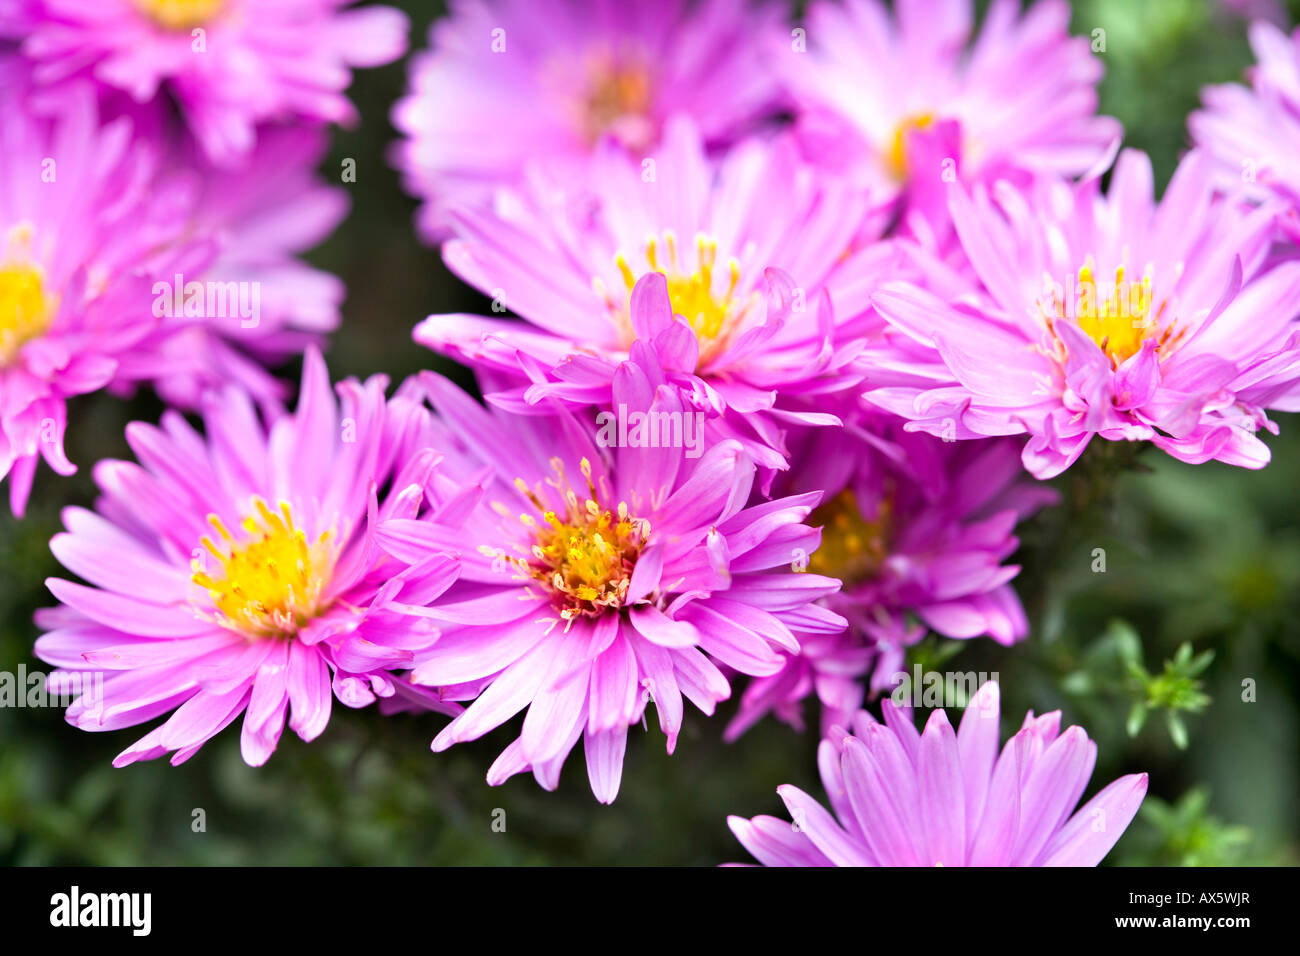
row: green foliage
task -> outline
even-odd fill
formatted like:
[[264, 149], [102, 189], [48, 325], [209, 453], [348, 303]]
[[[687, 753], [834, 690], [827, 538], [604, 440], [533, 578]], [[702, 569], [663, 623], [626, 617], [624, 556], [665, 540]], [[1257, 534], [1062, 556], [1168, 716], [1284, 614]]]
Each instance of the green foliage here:
[[1268, 863], [1267, 859], [1249, 859], [1247, 853], [1252, 837], [1249, 828], [1223, 823], [1208, 813], [1209, 795], [1207, 788], [1199, 787], [1186, 793], [1177, 803], [1171, 804], [1157, 797], [1148, 796], [1139, 812], [1139, 819], [1146, 827], [1127, 847], [1123, 862], [1130, 865], [1185, 866], [1217, 866]]

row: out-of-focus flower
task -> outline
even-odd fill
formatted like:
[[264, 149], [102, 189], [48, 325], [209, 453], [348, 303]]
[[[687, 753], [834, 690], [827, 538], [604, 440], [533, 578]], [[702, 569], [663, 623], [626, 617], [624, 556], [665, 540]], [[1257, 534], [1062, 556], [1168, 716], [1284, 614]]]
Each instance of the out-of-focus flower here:
[[[668, 378], [683, 389], [693, 407], [706, 411], [765, 468], [785, 467], [782, 428], [789, 423], [821, 424], [835, 420], [815, 411], [794, 411], [789, 397], [846, 390], [862, 377], [854, 363], [871, 284], [886, 276], [891, 249], [861, 234], [870, 211], [865, 197], [799, 161], [791, 141], [749, 141], [734, 148], [717, 169], [708, 159], [695, 127], [684, 120], [670, 124], [648, 179], [640, 163], [611, 148], [597, 153], [591, 185], [600, 210], [588, 221], [578, 222], [547, 203], [552, 194], [536, 190], [506, 215], [459, 207], [453, 217], [459, 238], [444, 245], [444, 259], [455, 273], [531, 323], [458, 315], [432, 315], [415, 330], [416, 341], [495, 375], [500, 387], [489, 400], [526, 413], [530, 404], [553, 398], [577, 404], [608, 403], [614, 372], [636, 341], [654, 350]], [[656, 279], [639, 298], [633, 291], [646, 278]]]
[[885, 700], [883, 725], [863, 710], [853, 718], [852, 733], [836, 727], [819, 746], [818, 764], [833, 814], [801, 790], [788, 784], [778, 789], [795, 825], [770, 816], [728, 818], [733, 833], [762, 865], [779, 866], [1096, 866], [1126, 830], [1147, 792], [1147, 774], [1129, 774], [1114, 781], [1075, 811], [1095, 765], [1096, 746], [1080, 726], [1059, 733], [1060, 711], [1036, 717], [1031, 713], [999, 753], [999, 688], [988, 681], [970, 701], [955, 734], [943, 709], [934, 711], [920, 734], [907, 715]]
[[150, 313], [152, 277], [193, 252], [179, 228], [181, 215], [190, 207], [192, 191], [157, 183], [159, 155], [146, 144], [133, 139], [131, 121], [123, 117], [101, 128], [93, 94], [87, 87], [68, 89], [55, 119], [32, 116], [24, 107], [27, 89], [24, 72], [9, 60], [0, 62], [0, 91], [7, 106], [0, 120], [0, 480], [8, 476], [11, 509], [17, 516], [23, 513], [40, 457], [63, 476], [76, 471], [63, 449], [67, 399], [108, 386], [127, 386], [134, 376], [127, 366], [163, 324]]
[[[445, 551], [431, 549], [417, 567], [400, 566], [375, 547], [374, 528], [385, 519], [416, 515], [435, 455], [414, 450], [409, 442], [426, 411], [407, 399], [385, 402], [383, 377], [341, 383], [333, 395], [324, 363], [314, 348], [307, 353], [298, 410], [261, 423], [250, 399], [237, 388], [206, 398], [203, 413], [206, 435], [199, 435], [177, 412], [166, 412], [159, 427], [133, 422], [126, 435], [140, 463], [101, 461], [94, 474], [102, 493], [95, 512], [70, 507], [63, 512], [67, 531], [50, 541], [54, 556], [89, 585], [53, 578], [47, 584], [61, 605], [38, 612], [37, 656], [61, 669], [50, 677], [52, 687], [72, 686], [82, 691], [66, 713], [68, 721], [87, 731], [111, 731], [175, 712], [114, 760], [117, 766], [170, 754], [177, 765], [242, 714], [241, 751], [249, 765], [262, 765], [275, 749], [286, 722], [306, 741], [321, 734], [329, 718], [333, 696], [353, 708], [396, 693], [400, 682], [390, 672], [411, 667], [414, 648], [434, 641], [437, 630], [407, 608], [433, 600], [455, 581], [458, 562]], [[460, 708], [429, 698], [426, 705], [454, 714]]]
[[1294, 242], [1300, 242], [1300, 37], [1300, 29], [1289, 37], [1273, 24], [1261, 21], [1252, 24], [1248, 36], [1259, 63], [1250, 70], [1251, 87], [1227, 84], [1206, 87], [1201, 93], [1205, 109], [1192, 113], [1187, 124], [1198, 147], [1220, 161], [1223, 187], [1230, 192], [1238, 192], [1257, 198], [1278, 197], [1289, 207], [1279, 221]]
[[437, 642], [417, 655], [412, 681], [433, 688], [440, 699], [474, 701], [434, 739], [435, 751], [479, 737], [527, 709], [520, 734], [487, 772], [492, 785], [529, 769], [544, 788], [555, 789], [564, 760], [582, 738], [591, 786], [599, 801], [612, 802], [619, 788], [627, 734], [653, 699], [671, 753], [681, 726], [684, 697], [708, 715], [731, 691], [719, 664], [748, 675], [770, 675], [784, 666], [780, 650], [796, 651], [793, 630], [815, 633], [843, 629], [843, 619], [813, 603], [839, 586], [832, 578], [790, 570], [792, 554], [815, 551], [818, 533], [802, 523], [821, 496], [815, 492], [747, 507], [755, 469], [732, 440], [711, 445], [696, 459], [670, 437], [694, 426], [674, 389], [656, 388], [642, 367], [632, 360], [620, 367], [613, 387], [616, 402], [630, 410], [632, 432], [605, 445], [589, 415], [521, 416], [481, 406], [446, 381], [426, 373], [419, 381], [438, 411], [426, 443], [445, 457], [425, 488], [429, 509], [418, 520], [393, 519], [380, 526], [377, 540], [394, 556], [416, 566], [447, 547], [459, 549], [463, 570], [459, 583], [425, 612], [442, 630]]
[[808, 521], [822, 532], [821, 546], [805, 562], [810, 571], [843, 580], [843, 589], [821, 602], [850, 622], [847, 632], [801, 636], [799, 653], [784, 653], [786, 664], [777, 674], [751, 680], [726, 734], [733, 739], [769, 711], [800, 728], [803, 699], [815, 692], [822, 707], [822, 729], [849, 723], [864, 701], [864, 685], [877, 692], [895, 687], [904, 665], [904, 650], [930, 630], [949, 638], [966, 639], [987, 636], [1006, 646], [1025, 637], [1029, 628], [1020, 602], [1010, 584], [1020, 567], [1003, 563], [1017, 548], [1016, 523], [1056, 499], [1056, 493], [1027, 479], [1021, 466], [1017, 439], [952, 442], [904, 430], [902, 420], [891, 416], [842, 412], [846, 428], [806, 430], [794, 444], [792, 472], [777, 485], [782, 493], [824, 492], [824, 502]]
[[161, 276], [154, 288], [154, 310], [169, 321], [152, 350], [140, 352], [130, 366], [137, 378], [149, 378], [167, 402], [185, 408], [196, 408], [204, 391], [236, 383], [258, 401], [285, 398], [285, 388], [265, 370], [301, 353], [309, 345], [322, 345], [326, 335], [338, 326], [344, 290], [342, 281], [295, 258], [328, 236], [347, 213], [348, 201], [344, 190], [326, 185], [315, 171], [328, 146], [322, 129], [299, 126], [263, 128], [246, 165], [238, 170], [219, 170], [181, 147], [173, 169], [198, 183], [194, 205], [186, 223], [186, 235], [201, 237], [209, 254], [187, 271]]
[[165, 92], [177, 103], [191, 132], [212, 160], [222, 165], [234, 165], [255, 146], [258, 124], [291, 120], [352, 123], [357, 115], [344, 94], [354, 67], [378, 66], [395, 60], [406, 50], [407, 16], [392, 8], [377, 6], [346, 10], [355, 0], [142, 0], [17, 0], [18, 9], [0, 22], [5, 33], [21, 42], [21, 51], [33, 64], [34, 79], [41, 85], [59, 84], [71, 77], [91, 77], [107, 89], [124, 91], [141, 104]]
[[638, 162], [657, 153], [666, 120], [676, 113], [692, 118], [710, 146], [724, 146], [775, 106], [776, 82], [761, 55], [763, 36], [781, 20], [781, 7], [765, 0], [662, 0], [653, 4], [606, 0], [577, 4], [556, 0], [457, 0], [449, 18], [435, 22], [430, 31], [430, 50], [413, 60], [410, 93], [394, 106], [393, 121], [407, 138], [399, 143], [394, 156], [410, 191], [425, 201], [417, 225], [426, 239], [440, 239], [446, 228], [449, 203], [484, 202], [498, 185], [519, 183], [526, 168], [539, 169], [575, 189], [590, 181], [589, 161], [598, 143], [606, 141]]
[[1049, 479], [1073, 463], [1095, 435], [1107, 441], [1147, 441], [1190, 464], [1214, 460], [1258, 469], [1269, 461], [1268, 447], [1255, 435], [1258, 429], [1276, 430], [1265, 409], [1294, 410], [1300, 369], [1295, 320], [1300, 307], [1300, 262], [1265, 263], [1278, 210], [1216, 199], [1212, 162], [1195, 150], [1181, 162], [1161, 202], [1155, 203], [1150, 163], [1143, 153], [1125, 150], [1115, 167], [1105, 195], [1094, 177], [1078, 184], [1045, 179], [1028, 195], [1002, 182], [990, 189], [953, 187], [950, 200], [957, 236], [984, 287], [955, 298], [939, 297], [911, 283], [887, 283], [872, 301], [891, 326], [894, 345], [876, 355], [869, 401], [914, 422], [913, 427], [954, 439], [1029, 433], [1022, 460], [1034, 476]]
[[853, 172], [874, 192], [903, 196], [906, 208], [920, 212], [934, 230], [946, 221], [945, 185], [950, 182], [1025, 181], [1035, 173], [1078, 174], [1092, 167], [1121, 133], [1117, 120], [1096, 115], [1096, 86], [1104, 69], [1085, 38], [1068, 35], [1069, 5], [1061, 0], [1042, 0], [1021, 13], [1019, 0], [994, 0], [972, 44], [972, 0], [898, 0], [891, 14], [880, 0], [818, 1], [811, 6], [801, 36], [783, 38], [775, 61], [799, 111], [799, 124], [809, 155], [838, 170]]

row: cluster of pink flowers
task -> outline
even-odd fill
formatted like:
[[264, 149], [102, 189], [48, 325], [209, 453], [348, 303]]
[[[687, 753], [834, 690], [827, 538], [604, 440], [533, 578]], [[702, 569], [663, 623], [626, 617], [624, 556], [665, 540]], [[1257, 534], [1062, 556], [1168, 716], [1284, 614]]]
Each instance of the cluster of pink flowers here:
[[12, 511], [22, 515], [40, 459], [65, 476], [76, 470], [63, 451], [67, 399], [103, 388], [120, 394], [146, 384], [179, 409], [197, 410], [205, 393], [236, 382], [261, 404], [285, 399], [289, 391], [266, 369], [324, 341], [340, 320], [343, 284], [296, 258], [331, 233], [347, 212], [347, 195], [315, 172], [327, 145], [327, 124], [352, 118], [344, 93], [350, 66], [389, 62], [405, 52], [406, 17], [390, 8], [343, 9], [349, 0], [306, 0], [268, 5], [236, 0], [6, 0], [0, 4], [0, 94], [6, 106], [0, 136], [0, 479], [8, 479]]
[[[325, 730], [332, 703], [445, 713], [435, 752], [515, 721], [519, 734], [486, 772], [493, 785], [525, 770], [550, 790], [580, 740], [595, 798], [616, 799], [629, 730], [653, 707], [671, 753], [689, 703], [707, 715], [736, 693], [731, 738], [770, 713], [797, 726], [812, 699], [825, 737], [819, 761], [834, 816], [798, 790], [782, 789], [797, 827], [764, 816], [731, 825], [764, 864], [1096, 864], [1122, 834], [1147, 789], [1145, 774], [1120, 778], [1073, 815], [1096, 758], [1086, 732], [1031, 713], [999, 754], [996, 684], [975, 696], [955, 733], [940, 709], [918, 733], [909, 713], [885, 703], [882, 724], [863, 709], [894, 684], [908, 648], [927, 633], [1014, 645], [1030, 628], [1014, 586], [1017, 523], [1056, 500], [1042, 480], [1070, 469], [1092, 440], [1149, 443], [1180, 460], [1264, 467], [1271, 411], [1300, 409], [1300, 39], [1256, 24], [1253, 86], [1208, 89], [1190, 150], [1159, 200], [1147, 156], [1120, 148], [1120, 124], [1095, 112], [1102, 66], [1060, 0], [994, 0], [977, 28], [971, 0], [816, 0], [797, 24], [777, 1], [458, 0], [411, 63], [410, 93], [394, 106], [395, 164], [421, 204], [416, 227], [455, 274], [509, 315], [428, 315], [414, 341], [473, 369], [484, 401], [429, 372], [390, 388], [384, 376], [332, 384], [318, 349], [339, 320], [341, 284], [296, 258], [342, 220], [346, 194], [316, 175], [331, 123], [350, 122], [349, 69], [389, 63], [406, 49], [403, 15], [345, 0], [4, 0], [0, 11], [0, 475], [20, 516], [41, 458], [63, 475], [67, 398], [151, 386], [174, 409], [125, 433], [136, 461], [97, 462], [95, 510], [68, 508], [51, 550], [78, 582], [53, 578], [36, 651], [70, 686], [81, 671], [105, 673], [102, 699], [79, 699], [67, 719], [84, 730], [108, 731], [165, 718], [116, 760], [187, 757], [239, 717], [247, 763], [267, 761], [286, 724], [306, 741]], [[272, 367], [298, 355], [305, 363], [294, 412]]]

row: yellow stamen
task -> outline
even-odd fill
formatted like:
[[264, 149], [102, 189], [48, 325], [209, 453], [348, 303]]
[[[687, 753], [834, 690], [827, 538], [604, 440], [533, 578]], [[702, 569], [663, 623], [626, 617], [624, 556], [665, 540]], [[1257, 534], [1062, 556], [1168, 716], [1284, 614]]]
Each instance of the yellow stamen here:
[[169, 30], [186, 31], [210, 22], [221, 12], [225, 4], [225, 0], [136, 0], [136, 5], [139, 10], [159, 25]]
[[[1102, 349], [1115, 369], [1141, 350], [1146, 342], [1153, 341], [1157, 357], [1163, 359], [1182, 339], [1187, 329], [1177, 323], [1176, 318], [1168, 315], [1170, 299], [1155, 304], [1150, 266], [1140, 282], [1128, 281], [1124, 266], [1117, 267], [1113, 286], [1098, 288], [1093, 260], [1090, 255], [1078, 272], [1077, 289], [1065, 292], [1075, 296], [1073, 303], [1064, 301], [1060, 288], [1054, 285], [1050, 275], [1044, 281], [1052, 291], [1039, 301], [1040, 312], [1051, 338], [1047, 347], [1039, 350], [1063, 362], [1068, 352], [1058, 333], [1058, 321], [1073, 321]], [[1176, 282], [1182, 270], [1179, 265], [1170, 281]]]
[[907, 135], [912, 129], [925, 130], [933, 124], [935, 118], [932, 112], [923, 112], [906, 117], [897, 125], [891, 139], [887, 160], [888, 166], [895, 179], [902, 181], [908, 178], [909, 170], [906, 142]]
[[8, 365], [14, 358], [23, 344], [43, 334], [48, 329], [54, 314], [53, 303], [44, 290], [42, 274], [36, 267], [30, 265], [10, 264], [0, 266], [0, 367]]
[[1151, 277], [1147, 273], [1139, 284], [1125, 282], [1125, 270], [1122, 265], [1116, 269], [1114, 286], [1103, 299], [1095, 280], [1092, 261], [1090, 257], [1078, 273], [1080, 295], [1077, 314], [1078, 325], [1106, 352], [1115, 368], [1138, 351], [1154, 326], [1150, 313], [1152, 302]]
[[[644, 258], [650, 270], [665, 275], [673, 312], [687, 320], [699, 341], [702, 361], [724, 347], [743, 324], [743, 319], [757, 300], [757, 293], [737, 296], [741, 273], [739, 262], [734, 257], [727, 261], [726, 282], [719, 288], [715, 288], [715, 274], [718, 252], [716, 239], [702, 234], [696, 236], [694, 269], [682, 262], [675, 234], [666, 229], [660, 237], [648, 236], [644, 249]], [[628, 310], [631, 292], [640, 276], [631, 266], [626, 255], [620, 252], [614, 261], [624, 282], [627, 298], [621, 302], [606, 295], [607, 305], [629, 344], [633, 335]], [[660, 241], [667, 256], [660, 254]]]
[[252, 637], [292, 637], [303, 626], [326, 609], [321, 598], [337, 556], [335, 537], [329, 530], [310, 542], [305, 532], [295, 526], [289, 504], [281, 502], [278, 512], [272, 510], [259, 498], [252, 499], [254, 513], [240, 523], [247, 537], [240, 543], [215, 513], [207, 520], [221, 538], [220, 545], [209, 536], [201, 538], [202, 547], [219, 562], [221, 573], [210, 575], [201, 569], [191, 577], [194, 583], [207, 591], [214, 605], [219, 624]]
[[565, 507], [561, 512], [542, 506], [540, 496], [519, 479], [515, 481], [541, 514], [541, 523], [526, 514], [519, 516], [533, 540], [525, 558], [495, 552], [491, 554], [519, 570], [525, 578], [537, 581], [550, 596], [562, 619], [569, 621], [579, 616], [595, 617], [624, 605], [636, 560], [650, 533], [649, 521], [631, 516], [625, 501], [612, 510], [600, 503], [604, 496], [595, 486], [590, 463], [584, 458], [580, 465], [587, 485], [586, 498], [579, 498], [567, 481], [562, 464], [557, 459], [551, 463], [556, 477], [547, 482], [564, 496]]
[[841, 579], [848, 586], [874, 577], [889, 554], [889, 539], [892, 521], [890, 498], [881, 499], [875, 518], [869, 520], [863, 516], [853, 491], [846, 489], [817, 509], [810, 518], [810, 524], [823, 527], [821, 546], [810, 556], [809, 567], [813, 572]]
[[648, 70], [638, 65], [630, 64], [625, 57], [621, 63], [609, 56], [599, 56], [594, 59], [589, 69], [590, 79], [581, 106], [582, 124], [588, 143], [594, 143], [603, 135], [612, 131], [618, 132], [625, 142], [630, 138], [637, 145], [645, 145], [649, 135], [649, 113], [652, 103], [652, 84]]

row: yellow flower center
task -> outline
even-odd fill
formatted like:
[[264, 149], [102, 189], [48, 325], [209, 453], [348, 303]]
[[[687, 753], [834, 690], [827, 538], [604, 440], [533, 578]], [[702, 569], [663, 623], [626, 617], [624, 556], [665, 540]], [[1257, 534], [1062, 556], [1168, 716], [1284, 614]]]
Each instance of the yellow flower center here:
[[226, 0], [136, 0], [136, 5], [139, 10], [160, 26], [170, 30], [184, 31], [203, 25], [216, 17], [222, 11]]
[[1103, 298], [1098, 293], [1090, 261], [1078, 270], [1080, 299], [1077, 319], [1080, 326], [1089, 336], [1111, 359], [1116, 366], [1139, 351], [1152, 326], [1150, 315], [1151, 297], [1151, 280], [1149, 274], [1139, 283], [1126, 283], [1124, 267], [1117, 267], [1114, 288]]
[[864, 518], [852, 490], [845, 489], [834, 498], [817, 508], [810, 519], [810, 524], [823, 527], [821, 546], [809, 557], [809, 568], [815, 573], [838, 578], [848, 586], [874, 577], [889, 554], [889, 540], [892, 514], [890, 500], [882, 497], [875, 519]]
[[[660, 237], [650, 236], [643, 250], [650, 270], [665, 275], [673, 313], [681, 316], [689, 323], [699, 342], [701, 362], [711, 357], [729, 343], [743, 323], [743, 319], [758, 298], [757, 293], [740, 296], [736, 294], [740, 278], [740, 266], [735, 258], [728, 259], [725, 286], [715, 290], [717, 240], [702, 234], [696, 237], [694, 263], [683, 261], [675, 234], [666, 229], [662, 235], [662, 257]], [[633, 337], [629, 314], [630, 294], [639, 276], [632, 268], [626, 255], [619, 253], [615, 261], [625, 283], [626, 297], [621, 303], [606, 295], [607, 303], [629, 344]]]
[[[557, 477], [548, 483], [564, 493], [565, 509], [561, 514], [545, 506], [539, 495], [520, 478], [514, 483], [535, 507], [542, 521], [523, 512], [517, 517], [532, 533], [533, 542], [522, 556], [512, 556], [484, 545], [479, 552], [507, 563], [521, 571], [524, 578], [540, 582], [566, 622], [580, 616], [596, 617], [611, 609], [619, 609], [625, 602], [636, 560], [650, 533], [649, 521], [632, 516], [625, 501], [612, 510], [601, 503], [607, 496], [598, 491], [592, 479], [590, 461], [582, 459], [581, 468], [587, 484], [587, 497], [581, 499], [568, 483], [560, 460], [551, 460]], [[508, 512], [504, 505], [496, 504], [496, 511], [506, 517]]]
[[1124, 266], [1117, 267], [1113, 286], [1098, 287], [1092, 257], [1088, 258], [1078, 272], [1073, 304], [1063, 301], [1060, 291], [1052, 292], [1052, 301], [1041, 306], [1060, 355], [1064, 355], [1064, 347], [1056, 335], [1055, 322], [1062, 319], [1074, 321], [1106, 354], [1112, 367], [1116, 368], [1141, 350], [1147, 339], [1155, 338], [1158, 354], [1163, 355], [1182, 338], [1183, 332], [1174, 323], [1165, 321], [1167, 300], [1155, 307], [1150, 272], [1139, 282], [1127, 280]]
[[243, 521], [244, 541], [237, 541], [217, 515], [208, 515], [208, 521], [221, 537], [220, 545], [207, 535], [202, 538], [203, 547], [220, 563], [221, 573], [211, 575], [200, 569], [191, 577], [195, 584], [207, 590], [215, 606], [220, 624], [251, 637], [290, 637], [325, 609], [321, 597], [338, 553], [331, 532], [323, 533], [311, 543], [303, 530], [295, 527], [289, 504], [281, 502], [276, 514], [259, 498], [252, 499], [255, 513]]
[[907, 178], [909, 170], [906, 142], [907, 135], [912, 129], [925, 130], [933, 124], [935, 118], [932, 112], [923, 112], [907, 117], [898, 124], [893, 133], [887, 159], [888, 166], [895, 179], [901, 181]]
[[9, 365], [23, 344], [41, 335], [48, 329], [54, 313], [53, 304], [44, 291], [41, 273], [35, 267], [24, 265], [0, 265], [0, 368]]
[[611, 58], [602, 57], [597, 60], [591, 70], [591, 78], [581, 108], [583, 126], [588, 143], [594, 143], [607, 132], [616, 132], [629, 146], [648, 146], [651, 133], [648, 115], [652, 101], [652, 86], [648, 70], [635, 65], [617, 64]]

